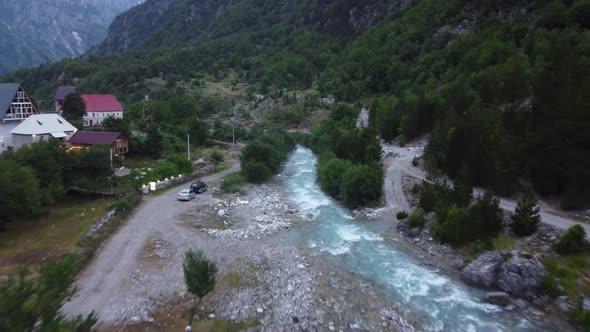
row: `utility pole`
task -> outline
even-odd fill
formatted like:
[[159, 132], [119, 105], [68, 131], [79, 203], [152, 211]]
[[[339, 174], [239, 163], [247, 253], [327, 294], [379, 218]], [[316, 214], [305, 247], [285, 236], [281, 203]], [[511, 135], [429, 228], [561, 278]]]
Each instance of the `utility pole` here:
[[190, 155], [190, 134], [187, 133], [187, 157], [189, 161], [191, 160]]

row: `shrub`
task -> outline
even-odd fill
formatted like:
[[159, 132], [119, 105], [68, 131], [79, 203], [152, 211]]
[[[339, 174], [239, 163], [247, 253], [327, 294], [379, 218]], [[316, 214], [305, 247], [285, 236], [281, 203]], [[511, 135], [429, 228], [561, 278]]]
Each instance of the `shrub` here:
[[538, 15], [537, 24], [538, 26], [550, 29], [562, 28], [566, 25], [568, 20], [567, 15], [567, 8], [562, 3], [558, 1], [553, 2], [549, 3], [540, 9]]
[[478, 198], [474, 204], [469, 209], [469, 214], [472, 220], [473, 230], [472, 237], [477, 238], [492, 237], [498, 234], [503, 228], [502, 212], [499, 206], [499, 200], [490, 193], [486, 192], [483, 197]]
[[436, 238], [443, 243], [449, 243], [453, 245], [460, 245], [469, 242], [471, 239], [470, 232], [471, 234], [473, 225], [470, 221], [468, 210], [454, 205], [447, 209], [447, 211], [445, 220], [439, 220], [432, 226], [431, 231]]
[[110, 204], [110, 209], [114, 209], [116, 214], [120, 214], [124, 212], [129, 209], [129, 202], [125, 199], [117, 199]]
[[352, 207], [356, 207], [360, 205], [364, 205], [379, 198], [382, 194], [383, 178], [383, 169], [377, 164], [363, 165], [354, 165], [350, 167], [343, 173], [340, 194], [341, 198], [345, 205]]
[[412, 160], [412, 164], [415, 168], [416, 167], [419, 165], [419, 159], [418, 157], [414, 157]]
[[196, 306], [192, 308], [190, 317], [192, 325], [192, 318], [194, 314], [194, 310], [199, 307], [204, 297], [215, 288], [217, 269], [215, 263], [207, 259], [203, 252], [199, 250], [195, 251], [189, 250], [184, 254], [183, 268], [186, 285], [188, 290], [193, 296], [197, 297], [197, 301]]
[[414, 227], [422, 228], [424, 227], [426, 222], [425, 217], [425, 213], [423, 209], [419, 208], [418, 208], [409, 216], [408, 221], [408, 226], [411, 228], [416, 228]]
[[553, 275], [547, 274], [540, 281], [540, 286], [543, 291], [548, 295], [553, 298], [555, 298], [563, 294], [563, 293], [559, 288], [559, 283], [555, 277]]
[[408, 213], [406, 211], [402, 210], [402, 211], [397, 212], [396, 215], [397, 220], [402, 220], [407, 218], [408, 217]]
[[215, 164], [218, 164], [224, 161], [224, 156], [222, 152], [217, 149], [213, 149], [209, 155], [209, 160]]
[[341, 184], [343, 175], [346, 171], [352, 164], [350, 161], [342, 159], [337, 158], [333, 158], [326, 162], [322, 160], [320, 161], [317, 175], [318, 181], [322, 189], [328, 194], [337, 198], [340, 194]]
[[511, 225], [513, 232], [519, 236], [527, 236], [533, 234], [537, 229], [539, 223], [541, 219], [539, 213], [539, 208], [535, 199], [530, 195], [526, 195], [520, 199], [514, 213], [510, 216], [513, 222]]
[[242, 173], [248, 182], [257, 183], [261, 183], [269, 179], [272, 175], [271, 170], [267, 167], [265, 163], [256, 161], [248, 161], [242, 165]]
[[190, 160], [189, 161], [186, 155], [181, 155], [177, 154], [175, 155], [169, 156], [166, 160], [167, 162], [172, 163], [176, 166], [177, 171], [184, 174], [187, 173], [191, 173], [193, 170], [192, 164]]
[[581, 0], [574, 3], [571, 8], [571, 17], [573, 21], [579, 24], [586, 29], [590, 29], [590, 0]]
[[564, 255], [578, 253], [587, 250], [589, 245], [588, 241], [586, 239], [586, 233], [583, 227], [579, 225], [576, 225], [569, 228], [566, 233], [562, 236], [558, 242], [554, 244], [554, 249], [559, 253]]
[[590, 329], [590, 311], [584, 310], [582, 300], [580, 299], [575, 307], [570, 314], [572, 319], [577, 323], [579, 324], [587, 330]]
[[242, 193], [243, 189], [242, 188], [246, 181], [246, 180], [241, 174], [237, 173], [233, 173], [228, 175], [223, 178], [221, 185], [221, 190], [226, 193], [233, 193], [238, 192]]

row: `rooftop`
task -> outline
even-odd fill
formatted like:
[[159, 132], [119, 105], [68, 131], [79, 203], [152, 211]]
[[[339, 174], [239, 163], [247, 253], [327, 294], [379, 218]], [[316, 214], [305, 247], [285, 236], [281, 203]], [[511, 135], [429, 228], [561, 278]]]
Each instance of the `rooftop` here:
[[118, 112], [123, 111], [123, 107], [114, 95], [108, 94], [83, 94], [82, 97], [86, 103], [86, 112]]
[[13, 134], [22, 135], [45, 134], [59, 133], [76, 131], [77, 129], [58, 114], [54, 113], [47, 113], [43, 114], [36, 114], [29, 116], [10, 132]]
[[69, 143], [77, 145], [99, 145], [103, 144], [106, 145], [110, 145], [122, 136], [122, 134], [115, 132], [84, 131], [77, 131], [68, 141]]

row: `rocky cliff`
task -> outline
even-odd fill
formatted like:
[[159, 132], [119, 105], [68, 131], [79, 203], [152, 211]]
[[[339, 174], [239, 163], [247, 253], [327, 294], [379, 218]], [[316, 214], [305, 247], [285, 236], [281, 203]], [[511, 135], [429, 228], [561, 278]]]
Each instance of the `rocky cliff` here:
[[116, 15], [143, 1], [139, 0], [30, 0], [24, 1], [0, 0], [0, 73], [20, 68], [58, 60], [63, 58], [79, 56], [84, 53], [92, 46], [103, 40], [107, 33], [107, 28]]
[[318, 30], [345, 35], [356, 35], [364, 32], [394, 8], [412, 2], [407, 0], [366, 0], [360, 1], [344, 0], [306, 0], [302, 1], [286, 0], [163, 0], [147, 0], [146, 2], [118, 16], [110, 27], [108, 37], [93, 52], [99, 55], [121, 53], [134, 48], [143, 48], [184, 45], [202, 40], [216, 38], [236, 32], [260, 31], [282, 23], [298, 25], [306, 25]]

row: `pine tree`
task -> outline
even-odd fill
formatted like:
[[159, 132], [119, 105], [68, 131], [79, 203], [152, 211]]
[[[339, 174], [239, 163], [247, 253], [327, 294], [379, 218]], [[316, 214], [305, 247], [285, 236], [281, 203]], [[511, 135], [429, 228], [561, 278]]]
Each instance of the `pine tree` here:
[[511, 227], [514, 233], [520, 236], [526, 236], [530, 235], [536, 231], [541, 218], [539, 214], [539, 210], [538, 203], [532, 195], [527, 194], [520, 199], [514, 213], [510, 216], [513, 221]]
[[191, 325], [193, 316], [195, 312], [194, 309], [199, 307], [204, 297], [215, 288], [217, 268], [214, 262], [210, 261], [204, 254], [202, 251], [198, 250], [197, 251], [189, 250], [185, 253], [183, 267], [186, 285], [189, 292], [197, 297], [198, 301], [195, 308], [194, 307], [189, 318], [189, 325]]

